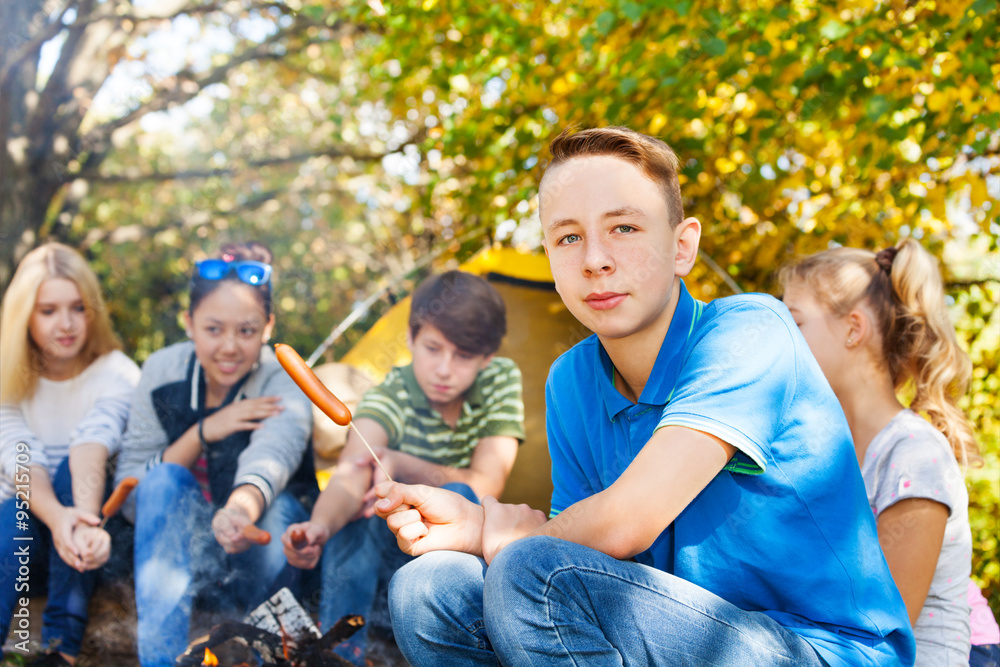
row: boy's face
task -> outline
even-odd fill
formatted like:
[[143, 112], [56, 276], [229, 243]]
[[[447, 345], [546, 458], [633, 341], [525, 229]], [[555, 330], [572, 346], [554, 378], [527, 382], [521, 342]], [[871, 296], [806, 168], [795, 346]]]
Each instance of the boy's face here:
[[573, 159], [547, 171], [540, 188], [541, 218], [546, 250], [557, 290], [567, 307], [580, 322], [605, 340], [625, 338], [652, 328], [666, 332], [676, 298], [675, 281], [689, 272], [696, 256], [700, 230], [697, 220], [689, 218], [673, 229], [669, 225], [668, 207], [661, 188], [631, 163], [611, 156], [587, 156]]
[[413, 369], [416, 380], [433, 407], [439, 409], [462, 402], [466, 391], [471, 387], [479, 372], [489, 364], [493, 355], [474, 354], [460, 349], [448, 340], [440, 330], [428, 323], [423, 323], [416, 336], [409, 341], [413, 359]]

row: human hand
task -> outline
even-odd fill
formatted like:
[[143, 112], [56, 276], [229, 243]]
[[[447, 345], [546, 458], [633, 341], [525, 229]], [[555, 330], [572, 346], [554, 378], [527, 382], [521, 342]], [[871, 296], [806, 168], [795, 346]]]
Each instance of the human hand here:
[[492, 496], [485, 496], [482, 501], [484, 515], [482, 545], [484, 560], [489, 564], [492, 560], [507, 544], [527, 535], [545, 523], [548, 519], [544, 513], [525, 504], [512, 505], [500, 503]]
[[100, 519], [94, 514], [78, 508], [64, 506], [57, 513], [52, 523], [48, 526], [52, 535], [53, 543], [61, 559], [71, 567], [81, 572], [86, 571], [84, 560], [79, 547], [74, 539], [74, 532], [80, 526], [96, 526], [100, 525]]
[[111, 546], [111, 538], [105, 529], [85, 524], [78, 524], [73, 534], [73, 539], [81, 558], [83, 570], [92, 570], [100, 567], [109, 559]]
[[[315, 522], [309, 521], [290, 525], [281, 538], [284, 553], [288, 561], [292, 566], [303, 569], [313, 569], [318, 563], [322, 553], [323, 547], [330, 537], [330, 533], [327, 527]], [[300, 533], [304, 540], [299, 544], [293, 538], [293, 532], [298, 537]]]
[[478, 555], [482, 555], [482, 538], [483, 514], [480, 506], [449, 490], [423, 485], [409, 485], [392, 482], [384, 482], [374, 489], [380, 500], [375, 505], [375, 514], [387, 520], [388, 526], [397, 537], [397, 543], [401, 550], [410, 555], [418, 555], [437, 550], [452, 550]]
[[362, 498], [362, 506], [355, 518], [369, 518], [375, 515], [374, 506], [378, 499], [374, 489], [377, 485], [387, 481], [391, 481], [397, 477], [396, 464], [397, 459], [395, 450], [377, 446], [372, 449], [383, 465], [379, 466], [374, 457], [369, 453], [355, 460], [355, 464], [360, 467], [366, 467], [371, 469], [371, 481], [368, 490]]
[[260, 429], [262, 420], [281, 413], [284, 409], [279, 396], [263, 396], [265, 397], [249, 398], [232, 403], [204, 419], [201, 426], [204, 439], [209, 442], [221, 440], [236, 432]]
[[217, 542], [221, 545], [226, 553], [231, 554], [241, 553], [249, 548], [252, 543], [245, 535], [243, 531], [244, 527], [253, 523], [243, 509], [238, 507], [231, 507], [227, 505], [216, 512], [212, 520], [211, 526]]
[[369, 518], [375, 515], [374, 505], [378, 500], [373, 487], [369, 487], [362, 499], [362, 504], [351, 520], [356, 520]]

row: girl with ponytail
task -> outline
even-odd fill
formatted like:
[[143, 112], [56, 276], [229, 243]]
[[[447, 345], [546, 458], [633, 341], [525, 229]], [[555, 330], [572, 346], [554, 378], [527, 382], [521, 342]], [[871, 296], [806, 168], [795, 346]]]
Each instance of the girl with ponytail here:
[[[849, 424], [885, 556], [909, 613], [917, 644], [917, 665], [967, 665], [970, 647], [969, 575], [972, 548], [963, 468], [981, 461], [971, 426], [956, 402], [967, 391], [972, 363], [958, 344], [944, 301], [942, 281], [934, 258], [909, 237], [877, 254], [867, 250], [839, 248], [818, 253], [780, 271], [785, 302], [842, 405]], [[900, 393], [914, 396], [907, 409], [900, 400]]]

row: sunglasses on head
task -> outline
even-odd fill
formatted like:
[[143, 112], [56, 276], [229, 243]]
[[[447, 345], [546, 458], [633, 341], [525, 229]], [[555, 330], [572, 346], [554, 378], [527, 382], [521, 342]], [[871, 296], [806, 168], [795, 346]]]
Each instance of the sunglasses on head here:
[[217, 281], [226, 278], [231, 272], [235, 272], [240, 281], [249, 285], [255, 286], [267, 284], [271, 278], [272, 267], [268, 264], [262, 262], [249, 260], [233, 261], [228, 261], [221, 259], [209, 259], [196, 262], [196, 270], [197, 276], [204, 280]]

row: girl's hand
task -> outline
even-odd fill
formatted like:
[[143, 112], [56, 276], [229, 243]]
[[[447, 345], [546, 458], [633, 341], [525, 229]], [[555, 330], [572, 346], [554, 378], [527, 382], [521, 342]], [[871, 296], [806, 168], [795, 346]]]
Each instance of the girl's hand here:
[[213, 518], [211, 526], [217, 541], [229, 555], [243, 552], [251, 546], [251, 542], [246, 538], [242, 531], [245, 526], [251, 523], [249, 516], [240, 508], [226, 506], [217, 511]]
[[[303, 569], [313, 569], [317, 564], [322, 553], [323, 547], [330, 537], [329, 531], [324, 525], [310, 521], [291, 525], [280, 538], [284, 549], [284, 553], [288, 561], [292, 566]], [[304, 543], [297, 545], [292, 539], [292, 532], [300, 531], [304, 538]]]
[[527, 535], [547, 521], [545, 513], [524, 504], [501, 504], [493, 496], [485, 496], [482, 501], [484, 515], [482, 548], [484, 558], [488, 564], [507, 544]]
[[244, 399], [226, 406], [203, 420], [202, 427], [202, 435], [207, 442], [215, 442], [223, 439], [236, 432], [260, 429], [262, 420], [281, 413], [284, 409], [279, 396], [265, 396], [263, 397]]
[[80, 554], [84, 570], [91, 570], [101, 567], [108, 559], [110, 555], [111, 541], [110, 535], [103, 529], [89, 525], [83, 524], [77, 526], [73, 536], [75, 543]]
[[74, 538], [74, 531], [80, 526], [96, 526], [100, 524], [100, 520], [96, 515], [81, 509], [73, 507], [63, 507], [58, 512], [52, 523], [48, 526], [51, 532], [53, 542], [60, 557], [67, 565], [81, 572], [86, 571], [83, 556]]
[[482, 556], [483, 511], [480, 506], [449, 490], [423, 485], [409, 485], [392, 482], [385, 482], [376, 487], [376, 493], [380, 499], [375, 505], [375, 513], [386, 520], [388, 526], [396, 536], [399, 548], [406, 553], [414, 556], [436, 550], [453, 550]]

